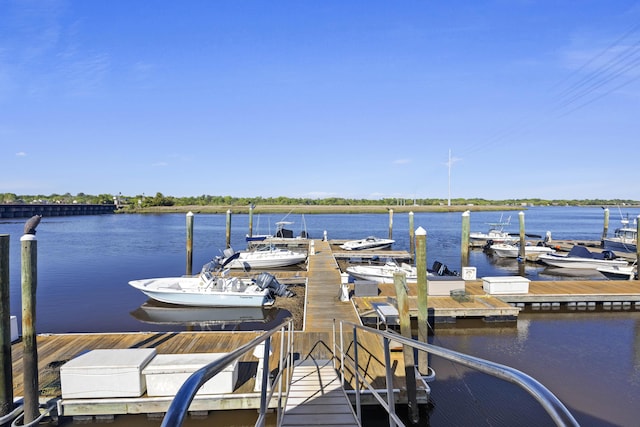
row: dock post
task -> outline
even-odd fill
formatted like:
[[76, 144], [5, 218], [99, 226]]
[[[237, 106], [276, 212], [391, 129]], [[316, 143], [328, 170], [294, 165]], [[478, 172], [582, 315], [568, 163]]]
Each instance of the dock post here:
[[469, 243], [470, 225], [470, 211], [466, 210], [462, 215], [462, 225], [461, 248], [461, 267], [465, 267], [468, 266], [469, 254], [469, 249], [470, 241]]
[[522, 261], [526, 260], [525, 259], [525, 248], [526, 244], [525, 237], [525, 227], [524, 212], [520, 211], [518, 215], [519, 217], [519, 240], [520, 244], [519, 249], [519, 256]]
[[12, 367], [11, 344], [10, 285], [9, 264], [10, 236], [4, 234], [0, 236], [0, 326], [2, 345], [2, 350], [0, 353], [0, 362], [2, 365], [2, 375], [0, 379], [0, 417], [7, 415], [13, 410], [13, 384]]
[[607, 237], [609, 224], [609, 219], [610, 213], [608, 208], [604, 208], [604, 221], [602, 237], [601, 243], [601, 247], [604, 247], [604, 239]]
[[[418, 341], [428, 344], [428, 295], [427, 262], [427, 254], [426, 245], [427, 233], [424, 228], [419, 227], [416, 231], [416, 261], [417, 283], [418, 326]], [[427, 375], [429, 370], [428, 363], [428, 354], [422, 351], [418, 353], [418, 369], [421, 374]]]
[[253, 236], [253, 213], [255, 205], [252, 203], [250, 203], [249, 208], [249, 225], [248, 236], [251, 237]]
[[[409, 415], [411, 420], [415, 425], [419, 420], [419, 409], [417, 403], [417, 392], [414, 353], [413, 348], [409, 346], [403, 345], [403, 357], [404, 361]], [[394, 283], [397, 300], [401, 335], [406, 338], [412, 339], [411, 324], [409, 312], [408, 295], [406, 280], [406, 274], [401, 272], [394, 272]], [[423, 351], [418, 354], [423, 354]]]
[[35, 325], [36, 321], [36, 299], [37, 277], [37, 240], [34, 234], [24, 234], [21, 238], [22, 272], [22, 316], [24, 391], [24, 424], [28, 424], [40, 416], [39, 408], [38, 360]]
[[[640, 246], [637, 241], [637, 236], [636, 238], [636, 265], [640, 265]], [[639, 214], [636, 218], [636, 228], [637, 228], [636, 232], [636, 236], [640, 235], [640, 216]]]
[[229, 208], [226, 213], [226, 248], [230, 248], [231, 246], [231, 211]]
[[392, 239], [393, 231], [393, 209], [389, 209], [389, 231], [388, 238], [391, 239]]
[[413, 212], [409, 212], [409, 235], [410, 249], [410, 253], [414, 260], [416, 259], [415, 249], [415, 245], [414, 220], [414, 214]]
[[194, 215], [190, 210], [186, 215], [186, 225], [187, 229], [186, 231], [187, 235], [186, 244], [186, 276], [192, 276], [193, 256], [193, 235], [194, 219]]

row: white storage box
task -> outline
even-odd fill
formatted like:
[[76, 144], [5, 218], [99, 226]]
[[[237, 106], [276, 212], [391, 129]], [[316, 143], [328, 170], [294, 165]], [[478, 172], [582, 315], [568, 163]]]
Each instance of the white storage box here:
[[138, 397], [145, 393], [146, 387], [141, 371], [156, 354], [156, 350], [152, 348], [142, 349], [100, 349], [90, 351], [72, 360], [61, 366], [60, 371], [62, 398], [96, 398], [119, 397]]
[[428, 296], [449, 296], [451, 293], [451, 291], [456, 291], [458, 290], [465, 291], [465, 282], [458, 277], [450, 276], [439, 276], [428, 278]]
[[11, 339], [12, 343], [18, 340], [19, 339], [19, 335], [17, 321], [17, 317], [11, 314], [10, 319]]
[[[189, 354], [158, 354], [142, 371], [146, 379], [148, 396], [173, 396], [192, 373], [208, 364], [214, 362], [229, 353], [193, 353]], [[223, 370], [204, 384], [196, 394], [212, 394], [233, 393], [237, 379], [238, 371], [237, 361], [234, 361]]]
[[521, 276], [500, 276], [496, 277], [483, 277], [483, 289], [486, 293], [493, 294], [527, 294], [529, 290], [529, 284], [530, 280]]

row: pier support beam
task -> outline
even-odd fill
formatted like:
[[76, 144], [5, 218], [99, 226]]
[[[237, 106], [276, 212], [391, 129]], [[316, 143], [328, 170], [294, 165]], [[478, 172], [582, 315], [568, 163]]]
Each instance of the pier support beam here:
[[393, 238], [393, 209], [389, 209], [389, 231], [388, 238], [391, 239]]
[[414, 214], [413, 212], [409, 212], [409, 235], [410, 249], [409, 251], [414, 260], [416, 259], [415, 246], [415, 242], [414, 221]]
[[601, 247], [604, 247], [604, 239], [607, 237], [609, 224], [609, 219], [610, 213], [608, 208], [604, 208], [604, 221], [602, 237], [601, 243]]
[[231, 219], [232, 213], [230, 209], [226, 211], [226, 248], [230, 248], [231, 246]]
[[40, 415], [39, 408], [38, 359], [35, 324], [36, 322], [36, 299], [37, 277], [37, 240], [34, 234], [24, 234], [21, 239], [22, 269], [22, 316], [24, 391], [24, 425], [32, 422]]
[[[403, 355], [405, 371], [409, 416], [414, 425], [419, 421], [419, 410], [417, 402], [417, 392], [415, 366], [414, 351], [412, 347], [403, 344]], [[409, 312], [408, 292], [405, 273], [399, 272], [394, 272], [394, 284], [396, 292], [400, 327], [402, 336], [406, 338], [412, 339], [411, 322]], [[419, 352], [420, 356], [424, 352]]]
[[186, 231], [187, 235], [186, 240], [186, 276], [192, 276], [193, 256], [193, 235], [194, 219], [194, 215], [190, 210], [186, 215]]
[[2, 348], [0, 352], [1, 375], [0, 380], [0, 417], [9, 414], [13, 409], [13, 384], [12, 367], [11, 344], [11, 335], [10, 294], [10, 284], [9, 265], [10, 235], [0, 235], [0, 318], [1, 344]]

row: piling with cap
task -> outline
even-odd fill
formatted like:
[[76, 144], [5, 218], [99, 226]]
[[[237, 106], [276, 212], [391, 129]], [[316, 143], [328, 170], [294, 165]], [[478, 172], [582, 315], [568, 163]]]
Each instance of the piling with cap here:
[[393, 209], [389, 209], [389, 231], [388, 238], [391, 239], [393, 238]]
[[468, 266], [469, 256], [469, 249], [470, 243], [469, 239], [470, 231], [470, 211], [468, 210], [462, 213], [462, 222], [461, 245], [461, 267], [465, 267]]
[[[415, 233], [416, 237], [416, 261], [417, 283], [418, 326], [418, 341], [424, 343], [428, 343], [428, 292], [427, 265], [427, 254], [426, 245], [427, 233], [424, 228], [418, 227]], [[418, 355], [418, 370], [425, 376], [428, 372], [428, 353], [421, 351]]]

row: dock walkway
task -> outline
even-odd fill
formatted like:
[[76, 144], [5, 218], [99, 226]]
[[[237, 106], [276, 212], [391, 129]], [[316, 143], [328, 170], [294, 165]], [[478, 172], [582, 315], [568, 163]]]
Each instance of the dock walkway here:
[[281, 426], [358, 426], [357, 418], [336, 371], [330, 361], [320, 361], [316, 364], [302, 364], [295, 367], [293, 371], [292, 380], [288, 394]]

